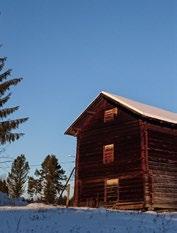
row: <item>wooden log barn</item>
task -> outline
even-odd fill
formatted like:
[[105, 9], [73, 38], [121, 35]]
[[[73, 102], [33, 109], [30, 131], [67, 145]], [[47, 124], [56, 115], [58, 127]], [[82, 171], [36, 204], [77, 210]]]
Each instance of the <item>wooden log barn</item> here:
[[76, 165], [74, 198], [75, 206], [80, 206], [97, 207], [102, 206], [110, 208], [125, 209], [141, 209], [145, 210], [162, 209], [177, 209], [177, 114], [141, 103], [122, 97], [105, 92], [101, 92], [98, 96], [76, 120], [67, 130], [65, 134], [71, 135], [77, 137]]

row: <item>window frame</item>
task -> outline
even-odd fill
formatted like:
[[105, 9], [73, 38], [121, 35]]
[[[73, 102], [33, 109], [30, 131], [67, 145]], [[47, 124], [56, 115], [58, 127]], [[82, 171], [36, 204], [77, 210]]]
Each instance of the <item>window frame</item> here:
[[117, 107], [113, 107], [115, 108], [108, 109], [104, 111], [104, 123], [111, 122], [112, 121], [117, 117], [118, 113], [118, 108]]
[[[110, 204], [115, 202], [116, 204], [119, 200], [119, 193], [120, 179], [118, 178], [111, 178], [113, 179], [108, 178], [106, 180], [105, 178], [104, 187], [104, 201], [106, 204]], [[116, 198], [116, 200], [112, 201], [110, 199], [109, 192], [113, 193], [111, 192], [113, 191], [114, 193], [116, 189], [117, 195], [115, 196]]]
[[114, 162], [114, 157], [115, 147], [113, 143], [111, 144], [107, 144], [103, 146], [103, 164], [109, 164]]

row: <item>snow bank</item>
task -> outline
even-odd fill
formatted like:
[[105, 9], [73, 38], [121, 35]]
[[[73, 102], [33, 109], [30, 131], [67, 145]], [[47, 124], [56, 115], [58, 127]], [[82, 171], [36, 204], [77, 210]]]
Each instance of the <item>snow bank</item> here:
[[8, 197], [6, 193], [4, 193], [0, 192], [0, 206], [22, 206], [27, 204], [28, 203], [24, 201], [23, 198], [19, 198], [13, 199]]
[[37, 207], [30, 205], [30, 208], [26, 207], [18, 207], [10, 208], [0, 207], [0, 216], [1, 222], [0, 229], [0, 233], [31, 233], [29, 232], [38, 233], [177, 233], [177, 213], [164, 213], [158, 214], [154, 212], [150, 212], [144, 213], [140, 212], [110, 211], [103, 209], [85, 209], [73, 208], [69, 209], [53, 207], [47, 208], [45, 206]]

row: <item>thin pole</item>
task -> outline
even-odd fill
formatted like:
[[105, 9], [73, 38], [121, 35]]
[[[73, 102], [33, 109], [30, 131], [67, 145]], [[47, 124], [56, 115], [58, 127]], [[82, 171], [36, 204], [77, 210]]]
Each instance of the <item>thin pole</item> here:
[[67, 180], [65, 185], [62, 190], [60, 194], [59, 199], [60, 201], [60, 197], [61, 198], [63, 193], [67, 186], [70, 180], [72, 175], [73, 175], [75, 168], [76, 167], [74, 167], [71, 172], [69, 178]]
[[66, 189], [67, 193], [66, 206], [67, 209], [69, 205], [70, 189], [70, 184], [68, 184]]

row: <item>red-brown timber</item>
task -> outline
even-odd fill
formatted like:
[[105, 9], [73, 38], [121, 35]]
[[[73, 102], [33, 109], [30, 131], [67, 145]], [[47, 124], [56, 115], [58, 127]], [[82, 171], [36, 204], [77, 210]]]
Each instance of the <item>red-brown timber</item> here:
[[[86, 117], [81, 117], [71, 130], [77, 137], [76, 170], [74, 198], [76, 206], [82, 206], [97, 207], [102, 206], [120, 209], [177, 209], [177, 128], [174, 124], [166, 123], [148, 118], [131, 111], [124, 106], [115, 103], [109, 99], [101, 96], [92, 106]], [[114, 158], [112, 163], [103, 163], [103, 151], [104, 145], [114, 144]], [[104, 115], [105, 111], [118, 107], [118, 113], [112, 121], [104, 122]], [[117, 189], [115, 184], [111, 187], [106, 180], [117, 179]]]

